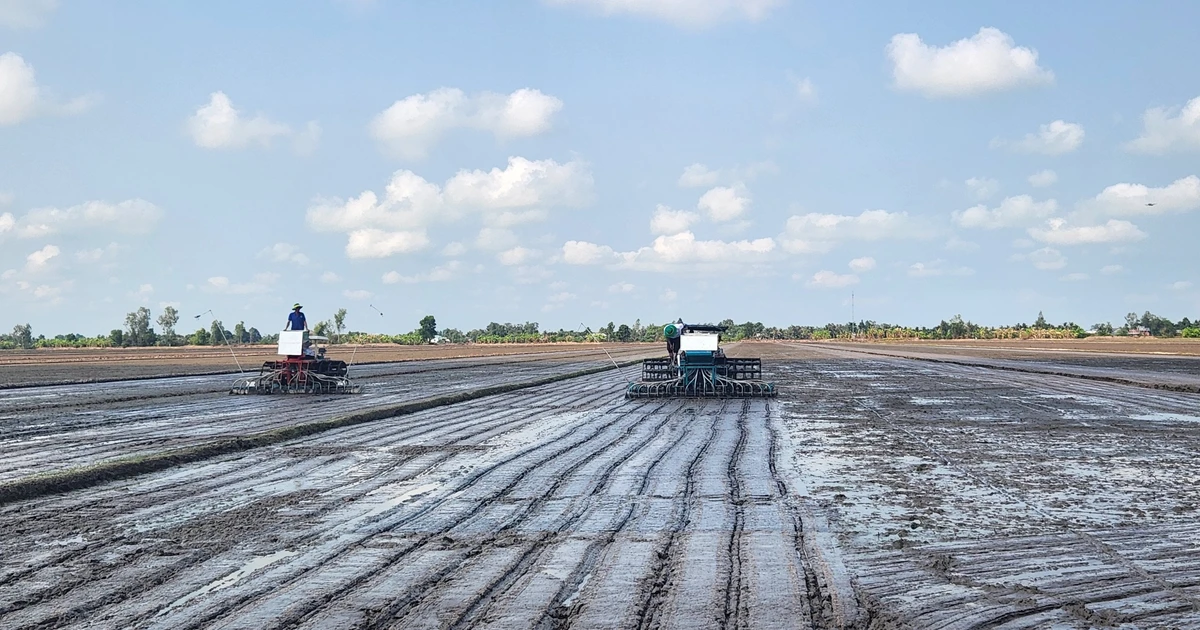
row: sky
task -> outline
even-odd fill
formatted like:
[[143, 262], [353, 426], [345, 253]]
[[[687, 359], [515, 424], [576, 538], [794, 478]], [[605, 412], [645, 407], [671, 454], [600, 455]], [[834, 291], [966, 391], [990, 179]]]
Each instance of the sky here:
[[1200, 37], [1200, 2], [816, 2], [797, 0], [604, 0], [208, 2], [0, 0], [0, 328], [28, 322], [37, 334], [108, 332], [138, 307], [179, 309], [181, 333], [219, 319], [271, 331], [283, 328], [292, 303], [302, 302], [311, 323], [347, 308], [349, 329], [409, 332], [428, 313], [443, 327], [479, 328], [491, 321], [538, 321], [544, 329], [596, 328], [609, 322], [756, 321], [778, 326], [867, 319], [907, 325], [933, 325], [956, 314], [986, 325], [1033, 321], [1041, 310], [1051, 322], [1120, 322], [1128, 311], [1200, 319]]

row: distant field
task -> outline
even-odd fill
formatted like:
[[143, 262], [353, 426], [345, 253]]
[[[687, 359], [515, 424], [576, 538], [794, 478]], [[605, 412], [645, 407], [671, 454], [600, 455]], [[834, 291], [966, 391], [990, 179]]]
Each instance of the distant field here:
[[984, 353], [1002, 353], [995, 356], [1010, 356], [1015, 352], [1037, 353], [1054, 352], [1081, 352], [1166, 355], [1191, 355], [1200, 356], [1200, 339], [1170, 339], [1103, 337], [1092, 337], [1084, 339], [1050, 340], [940, 340], [918, 341], [905, 340], [862, 342], [843, 342], [847, 343], [886, 346], [901, 346], [917, 349], [926, 349], [946, 353], [962, 352], [967, 354]]

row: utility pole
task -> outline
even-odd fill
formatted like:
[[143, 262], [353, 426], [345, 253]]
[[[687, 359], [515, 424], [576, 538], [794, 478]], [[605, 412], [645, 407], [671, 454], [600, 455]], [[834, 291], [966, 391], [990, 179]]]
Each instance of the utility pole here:
[[855, 316], [854, 293], [852, 290], [852, 339], [856, 339], [857, 335], [857, 324]]

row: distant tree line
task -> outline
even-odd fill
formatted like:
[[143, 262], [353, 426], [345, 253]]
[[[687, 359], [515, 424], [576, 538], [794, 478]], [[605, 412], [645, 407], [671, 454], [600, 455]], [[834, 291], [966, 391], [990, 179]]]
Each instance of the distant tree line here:
[[[1128, 313], [1122, 325], [1115, 327], [1109, 322], [1097, 323], [1087, 330], [1072, 321], [1051, 325], [1040, 312], [1033, 324], [1020, 323], [1007, 326], [989, 327], [976, 324], [957, 315], [932, 327], [909, 327], [867, 320], [812, 326], [767, 327], [760, 322], [736, 323], [729, 318], [716, 323], [726, 328], [723, 338], [728, 341], [755, 339], [772, 340], [891, 339], [1064, 339], [1097, 336], [1149, 335], [1155, 337], [1200, 338], [1200, 322], [1184, 318], [1177, 322], [1147, 312], [1142, 315]], [[438, 330], [434, 315], [424, 316], [413, 331], [393, 335], [345, 330], [346, 309], [341, 308], [329, 319], [320, 321], [311, 327], [314, 334], [329, 337], [332, 343], [391, 343], [405, 345], [440, 343], [463, 344], [586, 342], [664, 342], [662, 324], [641, 324], [640, 318], [631, 325], [610, 323], [597, 329], [542, 331], [536, 321], [519, 324], [490, 322], [486, 327], [465, 332], [451, 328]], [[175, 332], [181, 316], [175, 308], [168, 305], [153, 322], [151, 311], [143, 306], [126, 315], [124, 326], [93, 337], [72, 333], [48, 338], [43, 335], [35, 336], [29, 323], [14, 326], [11, 334], [0, 334], [0, 349], [177, 346], [200, 346], [276, 344], [279, 334], [266, 335], [240, 321], [229, 331], [219, 319], [186, 335]]]

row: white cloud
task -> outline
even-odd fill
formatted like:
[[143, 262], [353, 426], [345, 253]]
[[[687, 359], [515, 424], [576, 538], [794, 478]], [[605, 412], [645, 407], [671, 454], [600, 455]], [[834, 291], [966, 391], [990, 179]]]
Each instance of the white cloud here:
[[371, 292], [366, 290], [343, 290], [343, 296], [352, 300], [364, 300], [372, 298], [375, 295]]
[[14, 216], [10, 213], [0, 214], [0, 236], [15, 229], [16, 223]]
[[608, 293], [630, 293], [636, 288], [633, 284], [626, 282], [618, 282], [608, 287]]
[[320, 277], [320, 281], [327, 284], [334, 283], [338, 282], [341, 278], [335, 272], [329, 271], [325, 271]]
[[425, 230], [388, 232], [378, 229], [370, 228], [350, 232], [345, 250], [347, 257], [352, 258], [384, 258], [400, 253], [410, 253], [422, 250], [430, 243]]
[[1028, 177], [1028, 182], [1035, 187], [1046, 187], [1052, 185], [1057, 182], [1058, 177], [1055, 171], [1047, 169], [1033, 174]]
[[1018, 261], [1026, 261], [1032, 264], [1036, 268], [1040, 270], [1056, 270], [1061, 269], [1067, 265], [1067, 258], [1058, 250], [1046, 247], [1024, 254], [1014, 254], [1011, 260]]
[[817, 99], [817, 92], [813, 83], [809, 77], [801, 78], [792, 77], [791, 80], [797, 99], [805, 103], [815, 103]]
[[1121, 220], [1109, 220], [1106, 224], [1087, 226], [1070, 226], [1064, 218], [1047, 220], [1045, 228], [1031, 228], [1027, 231], [1034, 240], [1055, 245], [1074, 245], [1094, 243], [1113, 243], [1139, 241], [1145, 238], [1146, 234], [1129, 221]]
[[832, 271], [823, 270], [814, 274], [807, 284], [809, 287], [824, 288], [839, 288], [857, 284], [859, 280], [858, 276], [851, 274], [840, 275]]
[[209, 103], [200, 107], [186, 122], [185, 127], [197, 146], [210, 149], [238, 149], [253, 144], [268, 146], [275, 137], [291, 135], [292, 130], [286, 125], [272, 121], [261, 115], [248, 119], [243, 117], [239, 111], [234, 108], [228, 96], [220, 91], [211, 93]]
[[[438, 223], [454, 223], [461, 226], [463, 218], [473, 215], [489, 226], [481, 234], [481, 242], [490, 234], [512, 235], [504, 227], [546, 218], [549, 207], [581, 206], [591, 201], [593, 180], [585, 165], [578, 162], [559, 164], [552, 160], [532, 161], [519, 157], [511, 157], [505, 169], [461, 171], [446, 183], [445, 190], [410, 171], [401, 170], [394, 173], [381, 200], [372, 190], [350, 199], [316, 199], [309, 207], [306, 219], [311, 230], [328, 232], [357, 232], [365, 230], [397, 231], [423, 235], [425, 227]], [[482, 247], [499, 250], [516, 246], [509, 238], [502, 242], [481, 243]], [[442, 253], [455, 257], [465, 251], [461, 243], [450, 243]], [[397, 248], [394, 252], [415, 251]]]
[[856, 216], [814, 213], [792, 216], [787, 220], [784, 234], [781, 238], [781, 247], [792, 253], [819, 253], [829, 251], [840, 242], [854, 240], [871, 241], [891, 239], [924, 238], [932, 235], [905, 212], [892, 213], [882, 210], [868, 210]]
[[141, 284], [138, 289], [135, 293], [136, 296], [145, 298], [154, 293], [154, 289], [152, 284], [147, 283], [145, 284]]
[[693, 188], [710, 187], [720, 182], [727, 182], [735, 185], [754, 180], [760, 176], [779, 173], [779, 167], [773, 162], [768, 160], [719, 170], [710, 169], [705, 164], [695, 163], [687, 166], [677, 181], [678, 186], [685, 188]]
[[668, 288], [664, 290], [660, 296], [660, 300], [668, 303], [673, 302], [677, 299], [678, 295], [676, 291]]
[[393, 155], [409, 159], [422, 159], [445, 132], [457, 128], [471, 128], [490, 132], [500, 139], [531, 136], [550, 130], [554, 116], [563, 108], [563, 101], [534, 89], [520, 89], [508, 95], [486, 92], [470, 97], [461, 90], [454, 88], [441, 88], [425, 94], [412, 95], [397, 101], [373, 119], [369, 127], [370, 134]]
[[426, 282], [443, 282], [453, 279], [462, 268], [462, 263], [458, 261], [450, 261], [446, 265], [438, 266], [428, 272], [411, 275], [403, 275], [395, 271], [389, 272], [383, 275], [382, 280], [385, 284], [394, 284], [398, 283], [411, 284]]
[[518, 246], [501, 252], [497, 255], [497, 259], [502, 265], [509, 266], [515, 266], [524, 264], [536, 256], [537, 252], [527, 248]]
[[1077, 281], [1086, 281], [1091, 277], [1086, 273], [1076, 272], [1064, 275], [1059, 278], [1062, 281], [1074, 282]]
[[50, 260], [56, 257], [60, 254], [60, 249], [54, 245], [46, 245], [41, 249], [31, 253], [26, 258], [27, 261], [26, 266], [26, 271], [37, 271], [45, 268]]
[[969, 39], [958, 40], [944, 47], [928, 46], [914, 33], [896, 34], [885, 49], [893, 65], [894, 86], [902, 90], [914, 90], [930, 98], [966, 96], [1021, 87], [1048, 84], [1054, 81], [1053, 71], [1037, 66], [1038, 53], [1033, 49], [1017, 46], [1010, 36], [995, 28], [985, 27]]
[[1172, 212], [1180, 213], [1200, 209], [1200, 178], [1194, 175], [1179, 179], [1164, 187], [1151, 188], [1141, 184], [1120, 183], [1107, 187], [1093, 199], [1081, 204], [1083, 210], [1115, 216], [1157, 215]]
[[706, 212], [713, 221], [723, 222], [732, 220], [741, 217], [747, 210], [752, 200], [748, 191], [742, 185], [736, 185], [732, 187], [720, 187], [712, 188], [702, 195], [698, 203], [698, 208], [702, 211]]
[[1058, 209], [1057, 202], [1052, 199], [1036, 203], [1029, 194], [1005, 198], [996, 209], [989, 209], [984, 205], [978, 205], [963, 211], [952, 212], [952, 219], [955, 224], [964, 228], [972, 228], [995, 229], [1009, 227], [1023, 227], [1053, 215]]
[[908, 275], [914, 277], [966, 276], [972, 275], [975, 271], [968, 267], [954, 266], [941, 259], [928, 262], [918, 262], [911, 265], [908, 270]]
[[[64, 103], [59, 103], [49, 99], [37, 82], [34, 70], [21, 56], [11, 52], [0, 54], [0, 126], [14, 125], [39, 114], [75, 115], [84, 111], [97, 99], [88, 96], [80, 97]], [[0, 1], [0, 22], [9, 9]]]
[[1112, 275], [1120, 273], [1124, 270], [1123, 266], [1118, 264], [1111, 264], [1105, 266], [1101, 268], [1100, 272], [1104, 275]]
[[506, 169], [493, 168], [489, 171], [460, 171], [445, 184], [445, 199], [453, 206], [482, 209], [486, 211], [505, 211], [492, 216], [495, 224], [508, 225], [523, 222], [522, 216], [507, 211], [520, 208], [543, 208], [547, 206], [581, 206], [591, 202], [594, 181], [585, 164], [578, 162], [559, 164], [552, 160], [533, 161], [520, 157], [510, 157]]
[[720, 22], [741, 21], [756, 22], [763, 19], [773, 10], [785, 4], [785, 0], [543, 0], [544, 4], [562, 6], [579, 6], [606, 16], [625, 14], [664, 21], [684, 28], [704, 28]]
[[586, 265], [610, 262], [615, 262], [617, 255], [615, 251], [610, 247], [583, 241], [567, 241], [562, 247], [562, 259], [566, 264], [581, 265]]
[[676, 183], [681, 187], [688, 188], [711, 186], [719, 180], [721, 172], [712, 170], [700, 163], [695, 163], [686, 167]]
[[308, 256], [301, 252], [299, 247], [286, 243], [277, 243], [269, 247], [265, 248], [259, 252], [259, 257], [268, 258], [275, 262], [284, 262], [302, 266], [308, 264], [309, 260]]
[[15, 226], [18, 236], [25, 238], [37, 238], [52, 234], [71, 232], [94, 232], [101, 229], [111, 229], [115, 231], [129, 233], [145, 233], [151, 231], [162, 215], [162, 210], [153, 204], [142, 199], [132, 199], [113, 204], [101, 201], [91, 201], [61, 210], [50, 207], [31, 210], [17, 221]]
[[209, 292], [235, 295], [256, 294], [269, 291], [273, 284], [277, 282], [280, 276], [275, 273], [260, 273], [253, 275], [251, 282], [239, 283], [232, 283], [228, 277], [222, 276], [210, 277], [203, 286], [204, 290]]
[[0, 26], [17, 29], [24, 28], [36, 28], [42, 26], [49, 14], [56, 10], [59, 0], [0, 0]]
[[452, 257], [462, 256], [467, 251], [467, 247], [462, 242], [452, 242], [444, 246], [441, 253], [445, 256]]
[[1193, 283], [1189, 281], [1178, 281], [1171, 284], [1170, 287], [1171, 289], [1179, 291], [1186, 290], [1192, 287]]
[[1196, 97], [1187, 102], [1182, 108], [1153, 108], [1146, 111], [1143, 117], [1143, 130], [1141, 136], [1126, 145], [1127, 150], [1143, 153], [1160, 154], [1173, 151], [1200, 150], [1200, 97]]
[[1086, 133], [1081, 125], [1074, 123], [1067, 123], [1061, 120], [1055, 120], [1050, 123], [1041, 125], [1037, 134], [1027, 134], [1021, 141], [1011, 142], [1000, 139], [994, 139], [991, 143], [992, 149], [1007, 146], [1017, 151], [1027, 153], [1036, 153], [1048, 155], [1060, 155], [1076, 150], [1083, 142]]
[[657, 235], [669, 235], [687, 231], [690, 227], [699, 217], [694, 213], [681, 210], [674, 210], [662, 204], [658, 205], [650, 223], [651, 233]]
[[980, 200], [984, 200], [994, 195], [1000, 189], [1000, 185], [997, 180], [990, 178], [981, 178], [973, 177], [966, 180], [965, 184], [973, 197]]
[[850, 261], [848, 265], [851, 270], [857, 273], [860, 273], [872, 270], [876, 267], [876, 260], [872, 257], [860, 257]]

